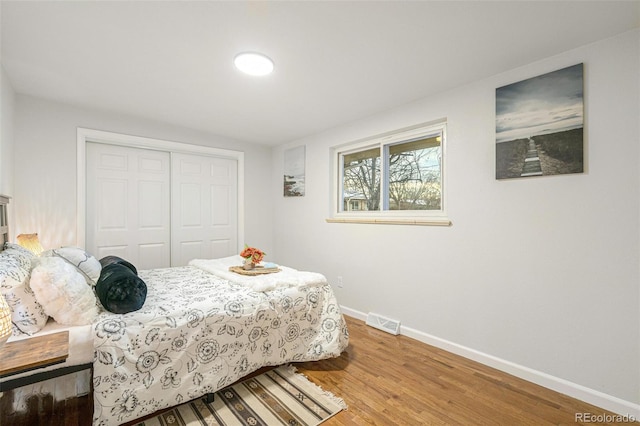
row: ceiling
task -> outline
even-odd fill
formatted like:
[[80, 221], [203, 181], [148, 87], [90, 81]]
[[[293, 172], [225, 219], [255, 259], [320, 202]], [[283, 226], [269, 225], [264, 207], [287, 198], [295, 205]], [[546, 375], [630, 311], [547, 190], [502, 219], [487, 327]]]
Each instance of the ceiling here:
[[[1, 61], [15, 92], [81, 106], [128, 114], [191, 128], [241, 141], [270, 145], [285, 143], [408, 103], [435, 93], [500, 73], [640, 26], [640, 1], [353, 1], [244, 2], [240, 1], [57, 1], [35, 2], [1, 1]], [[275, 72], [269, 76], [256, 78], [241, 74], [233, 66], [233, 57], [241, 51], [260, 51], [275, 61]]]

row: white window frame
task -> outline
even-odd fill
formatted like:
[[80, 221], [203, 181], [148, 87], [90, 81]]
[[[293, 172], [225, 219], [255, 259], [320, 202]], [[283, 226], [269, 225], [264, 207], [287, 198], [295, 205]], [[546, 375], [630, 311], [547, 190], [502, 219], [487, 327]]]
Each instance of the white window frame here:
[[[325, 221], [333, 223], [401, 224], [441, 226], [450, 226], [451, 222], [447, 215], [446, 206], [447, 199], [446, 168], [447, 123], [445, 119], [396, 130], [379, 135], [332, 147], [330, 151], [331, 157], [332, 200], [330, 217]], [[441, 134], [441, 210], [382, 210], [385, 206], [383, 193], [388, 190], [387, 171], [388, 166], [384, 156], [388, 156], [389, 146], [430, 136], [430, 135]], [[344, 156], [348, 154], [365, 150], [372, 148], [379, 148], [381, 156], [381, 198], [381, 210], [369, 211], [344, 211], [342, 195]]]

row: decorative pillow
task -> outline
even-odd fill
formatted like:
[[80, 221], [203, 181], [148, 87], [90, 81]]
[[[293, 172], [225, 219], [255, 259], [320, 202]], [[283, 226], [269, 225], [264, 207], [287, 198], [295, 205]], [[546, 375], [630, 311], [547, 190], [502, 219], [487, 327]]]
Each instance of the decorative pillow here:
[[33, 252], [26, 248], [21, 246], [18, 244], [7, 242], [5, 242], [4, 247], [5, 250], [14, 250], [22, 254], [30, 259], [33, 259], [37, 257]]
[[102, 267], [103, 268], [111, 264], [121, 264], [125, 266], [130, 269], [136, 276], [137, 274], [137, 270], [135, 266], [129, 262], [117, 256], [110, 255], [102, 258], [99, 261]]
[[12, 322], [12, 337], [27, 336], [29, 335], [23, 332]]
[[59, 323], [65, 325], [83, 325], [92, 323], [98, 315], [98, 309], [95, 295], [92, 288], [88, 286], [83, 275], [78, 272], [75, 266], [58, 257], [45, 257], [40, 259], [39, 264], [32, 270], [30, 284], [38, 301], [42, 304], [44, 311]]
[[99, 278], [101, 270], [101, 264], [96, 258], [82, 249], [77, 247], [63, 247], [58, 249], [49, 250], [40, 255], [43, 257], [58, 257], [66, 261], [75, 267], [78, 271], [84, 277], [87, 284], [94, 286]]
[[96, 285], [96, 293], [103, 307], [111, 312], [122, 314], [138, 310], [142, 307], [146, 299], [147, 289], [146, 285], [128, 265], [127, 267], [128, 262], [120, 263], [113, 262], [103, 267], [101, 275]]
[[30, 272], [32, 265], [32, 261], [38, 258], [33, 253], [22, 247], [13, 244], [9, 247], [5, 246], [5, 250], [0, 253], [0, 255], [10, 258], [18, 264], [20, 268]]
[[22, 332], [31, 335], [41, 330], [46, 324], [48, 317], [43, 308], [36, 298], [29, 284], [29, 280], [32, 261], [36, 256], [24, 249], [5, 245], [6, 249], [0, 254], [0, 290], [5, 298], [12, 312], [12, 323]]

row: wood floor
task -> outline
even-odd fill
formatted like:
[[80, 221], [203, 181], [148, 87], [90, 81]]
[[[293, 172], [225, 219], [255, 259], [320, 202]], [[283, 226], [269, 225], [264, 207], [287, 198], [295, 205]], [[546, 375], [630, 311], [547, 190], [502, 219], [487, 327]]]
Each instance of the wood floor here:
[[[576, 413], [588, 413], [595, 416], [612, 413], [538, 386], [485, 366], [403, 336], [393, 336], [367, 326], [361, 321], [347, 317], [351, 338], [349, 348], [338, 358], [316, 362], [295, 364], [299, 371], [321, 387], [343, 398], [349, 407], [326, 422], [322, 426], [361, 425], [555, 425], [582, 424], [576, 421]], [[43, 425], [86, 426], [91, 424], [92, 401], [88, 395], [56, 402], [52, 395], [65, 379], [59, 378], [49, 383], [33, 385], [34, 389], [20, 389], [6, 392], [0, 396], [0, 425], [25, 426]], [[27, 408], [26, 413], [13, 410], [15, 398], [22, 398], [22, 406]], [[583, 422], [588, 425], [617, 423], [605, 423]]]
[[[553, 425], [578, 424], [575, 413], [588, 413], [592, 415], [613, 414], [606, 411], [475, 362], [403, 336], [393, 336], [367, 326], [361, 321], [347, 317], [351, 343], [341, 357], [317, 362], [296, 364], [299, 370], [318, 385], [344, 399], [349, 408], [326, 422], [322, 426], [355, 425]], [[619, 424], [619, 423], [589, 423], [584, 424]]]
[[[91, 370], [84, 370], [76, 373], [7, 391], [0, 393], [0, 426], [90, 426], [92, 421], [93, 405], [92, 396], [87, 392], [91, 378]], [[66, 397], [73, 394], [81, 396], [71, 397]]]

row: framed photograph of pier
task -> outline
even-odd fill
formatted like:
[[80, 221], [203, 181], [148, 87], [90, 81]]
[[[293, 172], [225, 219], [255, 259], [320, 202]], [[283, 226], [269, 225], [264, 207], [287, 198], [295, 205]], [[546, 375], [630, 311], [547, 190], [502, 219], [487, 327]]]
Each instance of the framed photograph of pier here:
[[584, 142], [583, 138], [584, 116], [584, 104], [583, 63], [572, 66], [505, 86], [496, 89], [496, 179], [503, 179], [577, 173], [584, 173]]
[[294, 148], [290, 149], [284, 151], [284, 196], [287, 197], [305, 196], [305, 145]]

